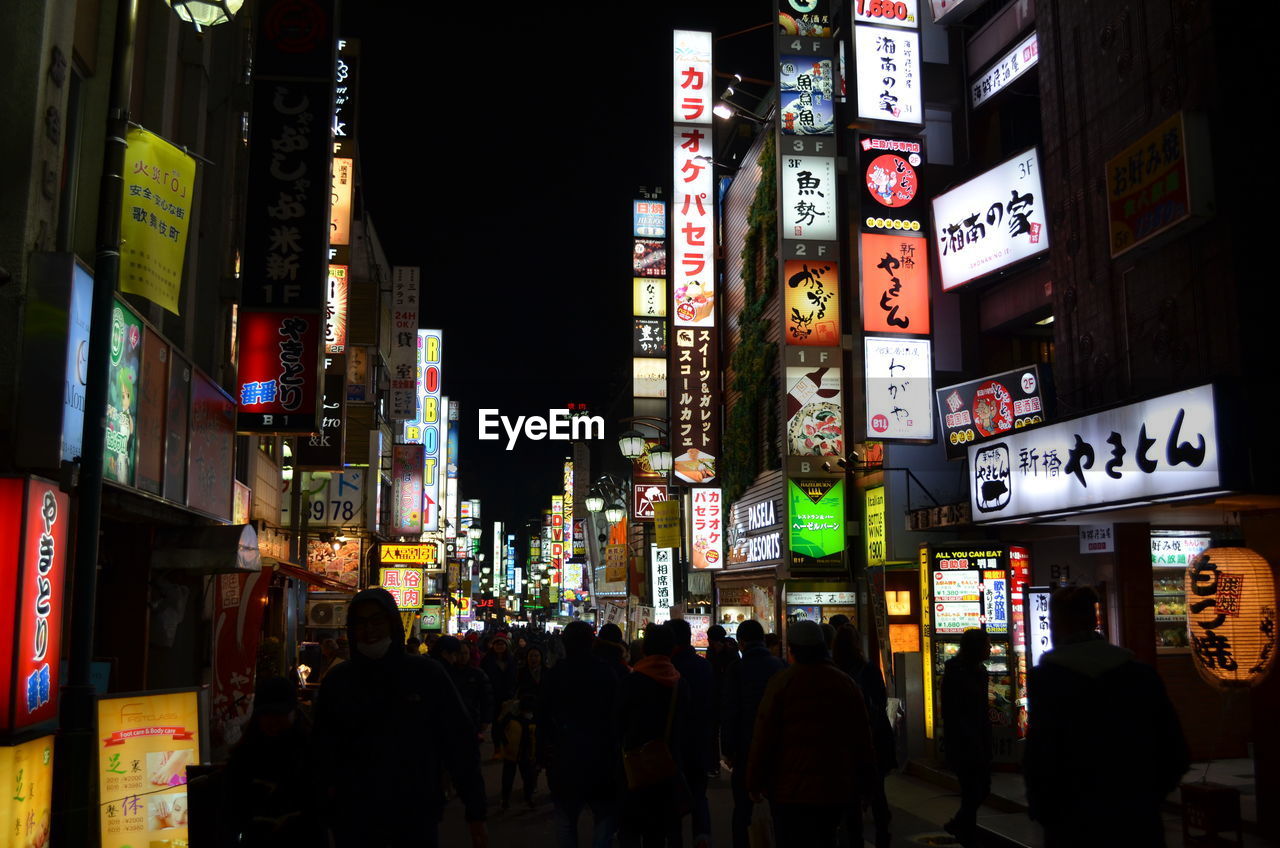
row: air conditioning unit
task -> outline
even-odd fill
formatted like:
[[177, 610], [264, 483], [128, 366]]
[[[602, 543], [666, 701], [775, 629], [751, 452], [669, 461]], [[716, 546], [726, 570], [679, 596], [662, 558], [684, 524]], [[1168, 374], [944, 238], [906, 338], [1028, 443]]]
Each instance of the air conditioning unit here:
[[347, 605], [346, 601], [309, 601], [307, 608], [307, 625], [313, 627], [346, 628]]

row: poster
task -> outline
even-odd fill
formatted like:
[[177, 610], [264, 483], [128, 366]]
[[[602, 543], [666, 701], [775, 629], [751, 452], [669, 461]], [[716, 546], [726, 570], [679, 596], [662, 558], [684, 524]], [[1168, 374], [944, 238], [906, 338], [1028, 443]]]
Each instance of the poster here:
[[187, 767], [202, 763], [199, 692], [194, 690], [123, 694], [99, 698], [97, 706], [99, 801], [102, 848], [132, 848], [185, 845], [188, 839]]
[[723, 515], [722, 490], [718, 488], [693, 488], [691, 492], [691, 567], [695, 570], [723, 568]]
[[141, 368], [142, 323], [122, 301], [116, 300], [113, 304], [104, 452], [104, 479], [132, 486], [134, 482], [137, 442], [138, 387]]
[[906, 235], [890, 235], [864, 232], [861, 236], [861, 273], [863, 325], [864, 332], [900, 335], [930, 335], [930, 315], [928, 265], [928, 244], [925, 238]]
[[786, 370], [787, 394], [786, 402], [787, 434], [787, 453], [792, 456], [836, 457], [844, 455], [845, 437], [841, 398], [840, 368], [836, 367], [821, 367], [815, 368], [788, 366]]
[[215, 762], [224, 759], [227, 753], [242, 737], [244, 727], [252, 712], [259, 644], [262, 630], [261, 623], [272, 570], [268, 568], [254, 573], [221, 574], [214, 577], [213, 666], [210, 712], [211, 743]]
[[809, 55], [784, 55], [780, 57], [779, 71], [781, 97], [780, 120], [783, 135], [831, 135], [834, 131], [834, 82], [831, 59]]
[[[353, 591], [358, 588], [363, 540], [359, 538], [350, 538], [343, 542], [330, 542], [313, 539], [308, 541], [307, 569], [313, 573], [321, 575], [351, 587]], [[336, 543], [337, 550], [333, 549]]]
[[935, 634], [961, 634], [967, 629], [981, 629], [981, 603], [934, 603], [933, 623]]
[[13, 746], [0, 746], [0, 784], [6, 788], [6, 795], [0, 801], [0, 838], [6, 840], [3, 844], [25, 848], [48, 848], [50, 836], [53, 774], [54, 736], [46, 736]]
[[787, 284], [784, 290], [786, 321], [785, 338], [788, 345], [839, 347], [841, 343], [840, 335], [839, 290], [840, 283], [838, 262], [831, 260], [786, 260], [784, 264], [784, 278]]
[[147, 298], [175, 315], [179, 314], [179, 299], [191, 210], [194, 200], [195, 160], [167, 141], [139, 127], [130, 127], [126, 133], [127, 147], [125, 157], [120, 258], [120, 291]]
[[793, 567], [838, 567], [842, 565], [845, 544], [844, 497], [844, 481], [837, 479], [788, 480], [790, 516], [789, 521], [789, 536]]

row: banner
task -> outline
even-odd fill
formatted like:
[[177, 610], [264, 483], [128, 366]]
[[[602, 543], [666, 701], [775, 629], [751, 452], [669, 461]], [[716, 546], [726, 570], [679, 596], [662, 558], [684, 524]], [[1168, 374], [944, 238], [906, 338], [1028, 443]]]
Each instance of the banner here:
[[210, 712], [211, 742], [214, 761], [224, 761], [228, 751], [242, 738], [244, 726], [251, 715], [256, 681], [257, 653], [261, 635], [261, 624], [267, 591], [271, 581], [271, 570], [265, 569], [261, 572], [217, 575], [213, 627], [214, 639], [212, 664], [213, 668]]
[[655, 525], [656, 543], [659, 547], [668, 548], [678, 548], [682, 546], [680, 519], [680, 501], [675, 499], [659, 500], [653, 504], [653, 509]]
[[0, 802], [0, 834], [8, 834], [10, 845], [41, 848], [50, 844], [51, 812], [53, 776], [54, 736], [46, 736], [14, 746], [0, 746], [0, 784], [10, 791]]
[[628, 549], [626, 544], [611, 544], [606, 547], [605, 561], [606, 565], [606, 581], [611, 583], [626, 580]]
[[131, 128], [126, 132], [127, 146], [124, 179], [120, 258], [120, 290], [145, 297], [175, 315], [180, 314], [179, 299], [191, 209], [194, 199], [195, 160], [167, 141], [141, 128]]

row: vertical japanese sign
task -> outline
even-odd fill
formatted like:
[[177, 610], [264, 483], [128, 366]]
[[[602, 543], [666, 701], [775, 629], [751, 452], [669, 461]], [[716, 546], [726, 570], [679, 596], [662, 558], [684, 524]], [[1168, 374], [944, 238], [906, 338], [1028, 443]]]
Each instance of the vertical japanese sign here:
[[869, 438], [880, 440], [931, 440], [933, 436], [931, 341], [918, 339], [866, 336], [864, 340], [864, 358], [866, 397], [866, 419]]
[[0, 731], [7, 733], [57, 718], [58, 711], [60, 646], [64, 614], [63, 595], [70, 513], [68, 497], [53, 482], [36, 477], [0, 479], [0, 621], [5, 622], [8, 650], [0, 653]]
[[8, 834], [8, 844], [18, 846], [48, 846], [50, 842], [54, 744], [53, 735], [32, 740], [15, 746], [0, 746], [0, 784], [13, 791], [0, 802], [0, 834]]
[[392, 334], [389, 360], [390, 378], [390, 394], [389, 417], [396, 420], [409, 421], [418, 417], [415, 371], [417, 364], [418, 336], [419, 267], [394, 267], [392, 273]]
[[[785, 152], [779, 157], [782, 174], [782, 211], [779, 217], [780, 229], [785, 240], [818, 240], [835, 242], [838, 238], [837, 219], [837, 192], [836, 163], [834, 155], [826, 156], [793, 155]], [[834, 154], [834, 141], [826, 141], [826, 149]], [[782, 150], [786, 151], [790, 145], [784, 140]]]
[[423, 530], [422, 512], [423, 498], [422, 494], [423, 446], [419, 444], [399, 445], [392, 446], [392, 512], [390, 536], [419, 536]]
[[863, 330], [868, 333], [926, 336], [930, 335], [930, 321], [927, 241], [923, 238], [872, 233], [861, 233], [861, 266]]
[[262, 621], [268, 589], [271, 582], [271, 568], [252, 573], [224, 574], [215, 575], [213, 668], [210, 713], [211, 746], [225, 757], [227, 751], [241, 736], [243, 727], [250, 720]]
[[922, 59], [919, 47], [918, 23], [896, 19], [882, 19], [881, 23], [903, 24], [894, 27], [855, 23], [853, 37], [858, 117], [872, 120], [921, 125], [924, 121], [922, 94]]
[[675, 583], [674, 550], [669, 548], [659, 548], [655, 545], [651, 547], [650, 568], [653, 606], [655, 610], [655, 622], [660, 622], [669, 618], [669, 610], [675, 603]]
[[800, 259], [785, 261], [783, 278], [787, 281], [784, 291], [786, 318], [785, 340], [788, 345], [838, 347], [840, 343], [839, 267], [836, 260], [812, 261]]
[[691, 493], [691, 567], [695, 570], [723, 568], [724, 513], [721, 488], [694, 488]]
[[440, 497], [440, 473], [443, 467], [444, 451], [443, 444], [447, 433], [442, 404], [442, 333], [438, 330], [418, 330], [418, 361], [421, 377], [418, 381], [422, 444], [424, 448], [423, 499], [424, 533], [441, 530]]
[[1107, 196], [1111, 254], [1113, 258], [1199, 214], [1205, 214], [1210, 197], [1207, 192], [1193, 191], [1192, 174], [1188, 145], [1192, 140], [1186, 116], [1180, 111], [1160, 123], [1106, 163]]
[[390, 593], [395, 601], [398, 609], [409, 610], [416, 610], [422, 607], [424, 578], [422, 569], [393, 567], [380, 569], [380, 585]]
[[349, 289], [348, 265], [328, 265], [328, 273], [325, 322], [325, 353], [331, 355], [345, 353], [347, 342]]
[[236, 429], [241, 432], [280, 433], [311, 433], [317, 429], [317, 409], [320, 398], [318, 354], [323, 328], [323, 316], [319, 311], [290, 313], [273, 311], [241, 310], [239, 314], [240, 352], [237, 371], [238, 403]]
[[98, 771], [101, 848], [129, 848], [140, 845], [186, 844], [188, 837], [187, 767], [201, 764], [201, 740], [199, 691], [191, 690], [155, 694], [139, 693], [101, 697], [97, 703]]
[[678, 480], [693, 486], [713, 484], [717, 481], [717, 459], [721, 452], [720, 437], [720, 374], [718, 362], [718, 331], [713, 327], [675, 327], [673, 331], [672, 358], [669, 399], [671, 414], [671, 435], [674, 460], [673, 473]]
[[105, 479], [132, 486], [134, 482], [137, 441], [138, 387], [141, 369], [142, 323], [122, 301], [116, 300], [113, 306], [105, 433], [104, 468]]
[[333, 261], [343, 265], [349, 264], [350, 231], [353, 193], [355, 182], [355, 125], [360, 45], [358, 40], [340, 39], [334, 77], [334, 107], [332, 127], [333, 145], [333, 163], [331, 187], [331, 199], [330, 244], [333, 251]]
[[564, 499], [562, 495], [552, 496], [551, 502], [550, 523], [550, 557], [549, 562], [552, 570], [551, 581], [552, 597], [557, 597], [565, 559], [564, 550], [565, 542], [563, 516]]
[[141, 128], [130, 128], [127, 132], [127, 144], [121, 229], [121, 291], [142, 296], [176, 315], [180, 314], [179, 301], [190, 211], [194, 198], [195, 160], [167, 141]]

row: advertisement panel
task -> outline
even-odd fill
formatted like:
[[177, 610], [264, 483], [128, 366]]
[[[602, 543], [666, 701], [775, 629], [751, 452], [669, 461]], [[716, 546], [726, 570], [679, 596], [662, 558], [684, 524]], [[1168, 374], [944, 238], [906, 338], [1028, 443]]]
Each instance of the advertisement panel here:
[[831, 157], [796, 155], [780, 156], [782, 166], [781, 185], [782, 202], [779, 211], [779, 224], [783, 238], [793, 240], [837, 240], [837, 194], [836, 159]]
[[398, 609], [407, 610], [416, 610], [422, 607], [424, 575], [420, 568], [380, 568], [380, 585], [390, 593], [395, 601]]
[[127, 130], [120, 240], [120, 291], [146, 298], [178, 316], [181, 284], [195, 183], [195, 159], [164, 139], [140, 127], [131, 127]]
[[392, 332], [389, 365], [390, 394], [389, 417], [396, 420], [413, 420], [419, 415], [416, 383], [416, 370], [418, 362], [419, 267], [396, 266], [392, 270]]
[[1038, 365], [1029, 366], [938, 389], [936, 399], [942, 436], [950, 459], [965, 457], [968, 444], [999, 437], [1010, 431], [1040, 424], [1047, 420], [1046, 398], [1052, 396], [1044, 387], [1044, 375]]
[[975, 109], [984, 104], [1011, 83], [1037, 64], [1038, 60], [1038, 42], [1036, 33], [1032, 32], [1011, 50], [999, 59], [990, 67], [975, 78], [970, 84], [971, 106]]
[[435, 543], [405, 544], [379, 543], [379, 561], [384, 564], [402, 563], [407, 564], [418, 564], [435, 566], [438, 562], [438, 547]]
[[783, 135], [832, 135], [834, 131], [834, 80], [831, 59], [817, 56], [783, 54], [780, 58], [780, 119]]
[[1144, 500], [1220, 490], [1224, 485], [1224, 469], [1220, 466], [1215, 391], [1211, 384], [1091, 415], [1004, 435], [1000, 440], [968, 447], [973, 521], [980, 523]]
[[916, 28], [918, 24], [918, 0], [854, 0], [852, 7], [854, 21], [858, 23], [867, 23]]
[[637, 239], [634, 242], [632, 265], [634, 276], [666, 278], [668, 269], [666, 242], [658, 238]]
[[779, 0], [779, 31], [783, 34], [829, 38], [832, 34], [831, 5], [830, 0]]
[[442, 409], [442, 334], [440, 330], [418, 330], [419, 363], [421, 370], [419, 405], [422, 426], [421, 435], [424, 452], [423, 485], [423, 532], [439, 531], [441, 525], [440, 502], [440, 482], [443, 463], [443, 444], [446, 433], [445, 417], [447, 410]]
[[723, 509], [721, 489], [702, 487], [691, 489], [691, 568], [695, 570], [723, 568]]
[[881, 565], [885, 562], [887, 545], [885, 494], [883, 485], [865, 489], [866, 556], [868, 565]]
[[73, 266], [73, 276], [69, 300], [65, 387], [63, 408], [61, 459], [71, 461], [82, 454], [84, 402], [86, 387], [90, 315], [92, 300], [93, 278], [83, 266], [76, 262]]
[[674, 549], [660, 548], [651, 545], [650, 572], [653, 605], [655, 609], [667, 612], [675, 603], [675, 589], [676, 571], [674, 565]]
[[861, 233], [861, 271], [863, 332], [902, 335], [930, 335], [930, 315], [928, 261], [928, 246], [926, 238], [874, 233]]
[[423, 464], [424, 448], [421, 444], [405, 445], [397, 444], [392, 446], [392, 469], [391, 536], [419, 536], [423, 531]]
[[611, 583], [624, 581], [626, 577], [628, 547], [624, 544], [611, 544], [606, 547], [606, 581]]
[[1192, 197], [1187, 152], [1188, 139], [1184, 113], [1179, 112], [1170, 116], [1106, 162], [1107, 195], [1111, 256], [1116, 257], [1189, 219], [1193, 214], [1193, 201], [1199, 206], [1207, 198]]
[[716, 329], [679, 327], [674, 330], [671, 352], [670, 406], [673, 425], [670, 446], [674, 455], [673, 473], [676, 479], [694, 487], [718, 482], [717, 460], [721, 453], [720, 390]]
[[673, 320], [676, 327], [715, 327], [715, 199], [714, 169], [710, 159], [713, 155], [711, 127], [694, 127], [677, 125], [674, 129], [674, 186], [672, 234], [672, 268]]
[[142, 323], [120, 299], [113, 303], [109, 374], [105, 424], [104, 479], [131, 486], [134, 485], [137, 439], [138, 386], [141, 368]]
[[193, 371], [189, 362], [181, 357], [176, 351], [171, 351], [166, 402], [165, 462], [164, 467], [163, 495], [165, 499], [179, 503], [185, 502], [190, 406], [190, 384]]
[[712, 33], [701, 31], [675, 30], [673, 34], [673, 123], [710, 125], [712, 121], [713, 94]]
[[836, 457], [844, 455], [845, 436], [842, 410], [840, 369], [836, 367], [823, 367], [815, 368], [788, 366], [786, 370], [787, 393], [787, 453], [792, 456]]
[[928, 202], [922, 190], [919, 173], [925, 163], [922, 139], [861, 135], [858, 140], [860, 170], [866, 190], [862, 205], [864, 216], [860, 224], [864, 231], [896, 232], [924, 234], [927, 221]]
[[877, 337], [865, 337], [864, 342], [864, 358], [866, 393], [866, 418], [869, 438], [885, 441], [900, 440], [929, 440], [933, 438], [931, 341], [924, 339], [920, 340]]
[[349, 288], [348, 266], [330, 264], [328, 268], [324, 342], [326, 355], [341, 354], [345, 352], [347, 343]]
[[668, 355], [667, 338], [667, 324], [665, 320], [658, 318], [634, 317], [633, 343], [632, 352], [635, 357], [647, 357], [664, 358]]
[[941, 271], [942, 287], [945, 292], [1049, 250], [1049, 240], [1037, 148], [1033, 148], [1016, 155], [986, 172], [932, 199], [933, 229]]
[[0, 834], [8, 834], [8, 844], [25, 848], [44, 848], [50, 844], [54, 743], [54, 736], [46, 736], [13, 746], [0, 746], [0, 779], [5, 787], [13, 789], [0, 803]]
[[667, 360], [647, 357], [633, 357], [633, 397], [654, 398], [667, 398]]
[[[137, 441], [135, 485], [140, 489], [157, 495], [161, 494], [164, 469], [165, 428], [165, 404], [169, 370], [170, 347], [161, 335], [145, 327], [141, 355], [141, 367], [137, 421], [138, 437]], [[234, 429], [234, 405], [232, 411], [232, 426]]]
[[633, 201], [633, 236], [637, 239], [656, 239], [661, 240], [667, 238], [666, 223], [667, 210], [665, 202], [647, 199], [643, 200], [638, 199]]
[[261, 621], [266, 605], [267, 591], [272, 579], [272, 569], [266, 568], [259, 572], [217, 575], [214, 579], [213, 616], [212, 696], [210, 706], [210, 732], [215, 761], [225, 757], [230, 747], [242, 738], [243, 730], [251, 715], [258, 657], [258, 649], [262, 631]]
[[642, 482], [637, 482], [633, 489], [632, 517], [637, 520], [654, 520], [656, 516], [656, 505], [668, 501], [668, 486], [662, 483]]
[[323, 328], [321, 314], [269, 312], [242, 309], [239, 314], [239, 359], [237, 372], [238, 404], [236, 428], [238, 432], [309, 434], [317, 429], [317, 413], [320, 375], [319, 350]]
[[[308, 505], [309, 512], [307, 520], [310, 527], [341, 527], [360, 526], [366, 509], [365, 492], [366, 468], [347, 466], [342, 473], [324, 472], [302, 472], [303, 503]], [[291, 518], [289, 493], [293, 482], [286, 481], [284, 495], [281, 499], [281, 524], [289, 527]]]
[[788, 480], [789, 522], [789, 543], [792, 568], [842, 568], [845, 545], [844, 481], [837, 479], [808, 479], [804, 480]]
[[337, 355], [332, 366], [323, 378], [322, 412], [319, 431], [299, 440], [297, 463], [299, 468], [342, 471], [344, 466], [345, 444], [346, 371], [344, 355]]
[[235, 461], [235, 403], [219, 386], [201, 372], [193, 371], [192, 385], [187, 506], [223, 520], [230, 520]]
[[914, 29], [891, 28], [857, 23], [854, 27], [854, 57], [858, 116], [865, 119], [918, 125], [925, 123], [922, 99], [922, 67], [918, 32]]
[[661, 278], [654, 278], [634, 277], [633, 282], [633, 315], [637, 317], [650, 318], [665, 318], [667, 313], [667, 289], [666, 280]]
[[193, 690], [101, 696], [97, 703], [98, 772], [101, 848], [133, 848], [140, 845], [179, 845], [188, 842], [187, 766], [199, 765], [202, 760], [199, 691]]
[[784, 265], [784, 277], [786, 281], [784, 309], [786, 314], [785, 341], [790, 345], [840, 347], [839, 276], [838, 262], [831, 260], [785, 260]]

